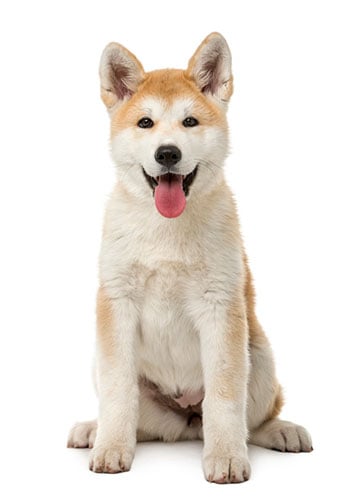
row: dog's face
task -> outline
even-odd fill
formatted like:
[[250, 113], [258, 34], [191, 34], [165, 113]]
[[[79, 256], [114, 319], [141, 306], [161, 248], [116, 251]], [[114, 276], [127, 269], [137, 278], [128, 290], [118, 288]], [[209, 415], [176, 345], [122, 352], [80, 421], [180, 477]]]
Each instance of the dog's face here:
[[187, 71], [169, 69], [144, 73], [142, 66], [134, 56], [123, 47], [114, 43], [107, 46], [102, 56], [100, 71], [102, 97], [111, 114], [111, 138], [112, 154], [119, 171], [119, 179], [129, 191], [154, 203], [160, 214], [169, 218], [179, 216], [185, 208], [187, 199], [192, 195], [202, 195], [213, 189], [220, 177], [219, 172], [228, 151], [228, 134], [225, 111], [232, 89], [232, 80], [229, 48], [221, 35], [211, 34], [200, 46], [190, 61]]

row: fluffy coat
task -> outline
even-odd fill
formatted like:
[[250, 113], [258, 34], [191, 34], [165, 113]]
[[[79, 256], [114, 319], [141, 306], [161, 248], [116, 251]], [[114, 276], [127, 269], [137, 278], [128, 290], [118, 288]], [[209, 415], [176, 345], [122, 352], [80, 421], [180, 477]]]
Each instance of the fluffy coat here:
[[[99, 400], [99, 420], [77, 424], [71, 431], [68, 446], [93, 447], [90, 460], [90, 469], [97, 472], [118, 472], [130, 469], [137, 440], [161, 439], [165, 441], [200, 438], [204, 440], [203, 465], [206, 479], [215, 482], [240, 482], [249, 478], [250, 468], [247, 453], [247, 442], [284, 451], [311, 451], [311, 438], [303, 427], [277, 419], [283, 403], [280, 385], [277, 380], [270, 345], [255, 315], [253, 284], [241, 238], [235, 203], [224, 176], [223, 165], [228, 152], [227, 104], [233, 90], [230, 52], [224, 37], [213, 32], [199, 46], [185, 71], [169, 69], [146, 73], [136, 57], [119, 44], [111, 43], [103, 52], [100, 68], [102, 98], [111, 116], [111, 147], [118, 174], [118, 181], [107, 205], [100, 258], [100, 286], [97, 298], [97, 328], [96, 383]], [[182, 215], [171, 219], [162, 216], [155, 207], [153, 182], [156, 188], [163, 171], [155, 158], [156, 149], [165, 145], [176, 146], [181, 152], [181, 159], [176, 166], [176, 172], [184, 180], [195, 171]], [[189, 117], [196, 117], [199, 126], [185, 127], [184, 120]], [[146, 117], [153, 125], [146, 129], [136, 125]]]

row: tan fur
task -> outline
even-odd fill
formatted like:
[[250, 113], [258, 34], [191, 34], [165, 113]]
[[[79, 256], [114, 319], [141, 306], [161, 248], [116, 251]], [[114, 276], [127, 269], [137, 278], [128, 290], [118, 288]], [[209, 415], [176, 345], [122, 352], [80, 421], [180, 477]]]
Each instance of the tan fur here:
[[278, 384], [276, 388], [276, 392], [275, 397], [272, 403], [271, 411], [267, 414], [266, 421], [276, 418], [280, 413], [282, 409], [284, 404], [284, 400], [283, 393], [281, 386]]
[[100, 287], [97, 294], [96, 306], [97, 328], [97, 333], [98, 337], [99, 345], [105, 355], [109, 356], [113, 355], [113, 351], [115, 346], [115, 332], [116, 324], [114, 323], [112, 305], [110, 299], [107, 295], [104, 289]]
[[249, 325], [249, 338], [252, 343], [260, 344], [267, 340], [262, 328], [256, 316], [255, 309], [255, 290], [253, 285], [253, 281], [251, 271], [249, 267], [247, 257], [244, 253], [244, 258], [245, 272], [246, 276], [245, 281], [244, 293], [246, 305], [248, 323]]
[[[242, 242], [236, 206], [222, 169], [228, 150], [228, 131], [225, 111], [233, 90], [230, 51], [224, 38], [216, 32], [204, 40], [190, 60], [187, 70], [167, 69], [146, 73], [136, 57], [119, 44], [109, 44], [102, 55], [100, 67], [102, 99], [111, 116], [111, 148], [119, 179], [107, 205], [100, 259], [100, 286], [97, 296], [97, 341], [96, 382], [100, 407], [98, 420], [75, 425], [67, 441], [70, 447], [94, 446], [90, 458], [90, 469], [96, 472], [116, 473], [130, 469], [137, 439], [173, 441], [191, 439], [204, 439], [203, 466], [206, 479], [213, 482], [243, 482], [251, 475], [246, 442], [283, 451], [312, 451], [311, 440], [305, 428], [277, 418], [283, 406], [282, 390], [277, 380], [272, 350], [255, 312], [255, 295], [252, 277]], [[181, 153], [175, 164], [176, 181], [194, 180], [187, 191], [184, 182], [182, 195], [187, 197], [185, 211], [170, 221], [154, 201], [158, 180], [166, 171], [156, 152], [160, 146], [177, 147]], [[152, 119], [153, 127], [145, 129], [138, 127], [138, 121], [145, 117]], [[195, 117], [200, 125], [187, 128], [185, 117]], [[164, 181], [175, 181], [170, 175]]]
[[217, 396], [223, 399], [230, 400], [237, 398], [237, 391], [241, 387], [234, 381], [236, 370], [244, 371], [244, 366], [242, 363], [244, 356], [242, 353], [246, 348], [247, 338], [246, 317], [243, 304], [239, 308], [234, 304], [232, 304], [229, 310], [227, 328], [224, 339], [226, 346], [225, 362], [222, 366], [221, 372], [215, 380], [215, 389]]
[[[245, 286], [244, 292], [246, 305], [249, 333], [249, 341], [252, 346], [263, 347], [269, 344], [268, 340], [256, 316], [255, 309], [255, 293], [252, 276], [248, 263], [247, 257], [245, 253], [244, 258], [245, 267], [246, 271]], [[271, 395], [271, 402], [263, 421], [265, 421], [277, 417], [281, 412], [284, 402], [282, 389], [276, 378], [275, 380]]]
[[[145, 114], [142, 108], [142, 101], [147, 97], [155, 97], [164, 101], [167, 105], [171, 105], [176, 98], [190, 98], [194, 103], [193, 112], [199, 118], [201, 125], [207, 125], [226, 126], [226, 121], [224, 112], [207, 99], [199, 90], [186, 71], [174, 69], [164, 69], [146, 73], [143, 82], [139, 85], [138, 92], [116, 109], [111, 121], [111, 135], [113, 136], [120, 131], [130, 127], [135, 127], [135, 125]], [[156, 125], [151, 131], [151, 133], [156, 131]]]

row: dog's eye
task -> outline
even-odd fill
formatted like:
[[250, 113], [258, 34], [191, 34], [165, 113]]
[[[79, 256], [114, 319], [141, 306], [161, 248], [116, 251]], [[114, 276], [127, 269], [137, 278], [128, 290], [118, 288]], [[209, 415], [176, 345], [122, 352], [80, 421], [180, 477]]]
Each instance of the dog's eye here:
[[149, 128], [153, 127], [154, 123], [151, 118], [145, 117], [138, 121], [137, 126], [141, 128]]
[[198, 125], [199, 123], [197, 119], [193, 117], [188, 117], [184, 119], [182, 123], [184, 127], [193, 127]]

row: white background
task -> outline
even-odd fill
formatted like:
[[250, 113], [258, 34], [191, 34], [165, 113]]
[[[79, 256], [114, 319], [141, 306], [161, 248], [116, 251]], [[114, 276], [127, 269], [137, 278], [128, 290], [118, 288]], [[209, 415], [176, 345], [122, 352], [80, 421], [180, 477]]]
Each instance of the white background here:
[[[94, 1], [31, 1], [2, 1], [0, 16], [0, 118], [1, 314], [1, 487], [7, 488], [4, 496], [129, 496], [133, 491], [158, 496], [173, 495], [298, 496], [327, 492], [344, 497], [347, 492], [348, 452], [349, 306], [349, 141], [350, 131], [349, 14], [346, 1], [216, 1], [210, 2]], [[108, 150], [109, 119], [99, 99], [98, 64], [102, 48], [111, 40], [122, 42], [138, 56], [147, 70], [162, 67], [184, 67], [198, 44], [210, 31], [222, 31], [232, 48], [235, 91], [229, 112], [233, 152], [227, 164], [227, 177], [236, 195], [245, 241], [256, 283], [259, 315], [274, 347], [279, 375], [288, 399], [282, 416], [305, 425], [313, 435], [315, 451], [311, 454], [289, 455], [251, 447], [252, 477], [248, 484], [219, 486], [204, 482], [200, 461], [201, 443], [139, 444], [132, 471], [123, 475], [97, 475], [88, 471], [88, 451], [65, 449], [67, 432], [73, 421], [95, 417], [97, 409], [90, 373], [94, 342], [94, 302], [97, 285], [97, 262], [104, 205], [115, 178]]]

